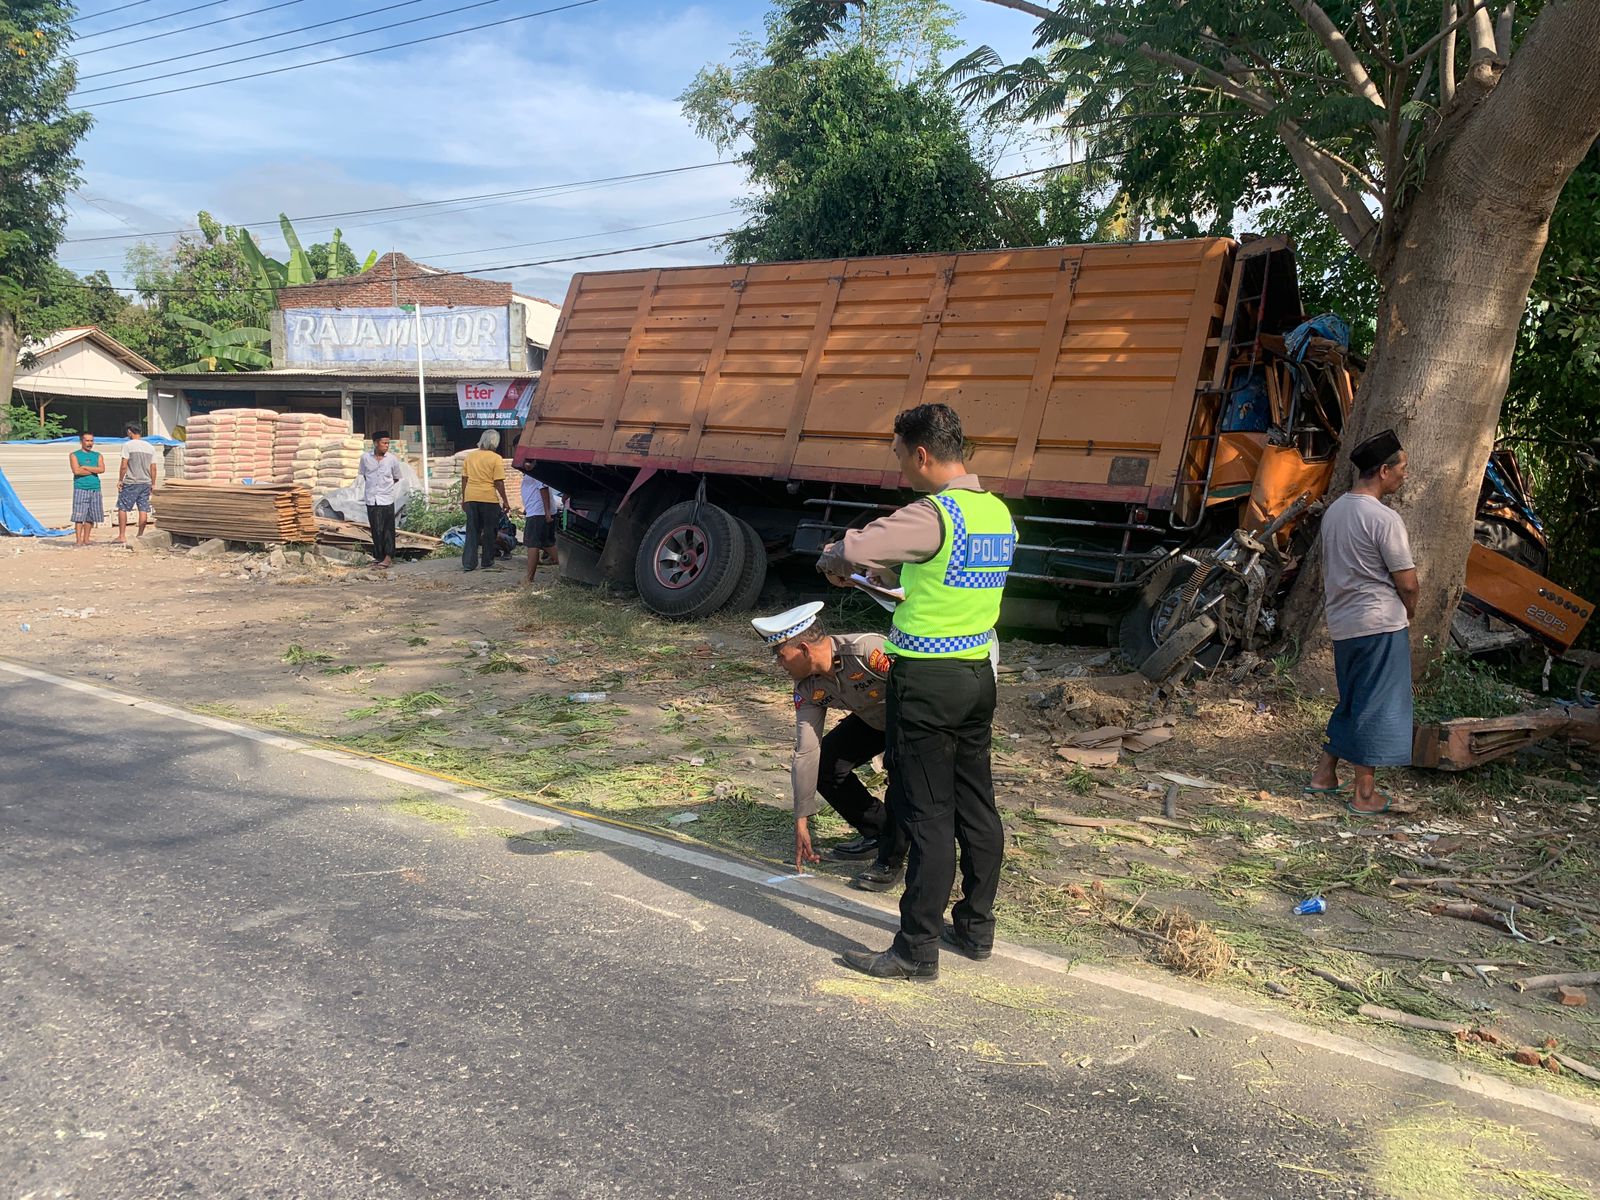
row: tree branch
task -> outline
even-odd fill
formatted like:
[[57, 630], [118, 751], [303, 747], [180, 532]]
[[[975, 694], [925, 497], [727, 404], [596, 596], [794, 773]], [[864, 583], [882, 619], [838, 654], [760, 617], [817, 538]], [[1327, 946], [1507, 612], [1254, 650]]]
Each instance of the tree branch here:
[[1502, 10], [1497, 21], [1495, 38], [1499, 62], [1509, 64], [1512, 53], [1512, 31], [1515, 8], [1514, 0], [1510, 0]]
[[1468, 14], [1470, 18], [1469, 27], [1472, 46], [1470, 64], [1475, 66], [1479, 63], [1496, 61], [1498, 56], [1493, 25], [1486, 3], [1475, 3]]
[[1466, 9], [1445, 0], [1444, 13], [1439, 32], [1404, 58], [1398, 66], [1408, 68], [1421, 58], [1429, 54], [1441, 41], [1448, 40], [1453, 47], [1456, 32], [1463, 26], [1471, 23], [1479, 13], [1487, 14], [1489, 0], [1469, 0]]
[[[1381, 112], [1385, 109], [1382, 96], [1366, 68], [1346, 38], [1316, 0], [1289, 0], [1290, 6], [1317, 37], [1334, 60], [1352, 93], [1371, 104]], [[1382, 117], [1374, 117], [1370, 123], [1375, 132], [1380, 132], [1384, 126]]]
[[1444, 108], [1454, 97], [1456, 84], [1455, 65], [1455, 52], [1457, 21], [1457, 7], [1453, 0], [1443, 0], [1441, 40], [1439, 57], [1440, 63], [1440, 109]]

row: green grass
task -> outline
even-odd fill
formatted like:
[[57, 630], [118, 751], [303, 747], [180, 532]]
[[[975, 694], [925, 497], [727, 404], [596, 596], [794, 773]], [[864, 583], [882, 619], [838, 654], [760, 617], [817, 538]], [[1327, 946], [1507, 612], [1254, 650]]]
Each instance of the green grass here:
[[503, 674], [508, 673], [527, 674], [528, 668], [520, 659], [495, 649], [482, 661], [475, 664], [474, 669], [478, 674]]
[[497, 726], [519, 734], [533, 734], [554, 733], [569, 737], [610, 732], [617, 727], [617, 716], [627, 711], [619, 705], [599, 704], [579, 705], [557, 694], [540, 694], [521, 700], [503, 709], [493, 720]]
[[318, 651], [309, 651], [297, 643], [288, 646], [282, 657], [282, 661], [288, 664], [296, 666], [305, 665], [312, 665], [333, 662], [333, 655]]
[[350, 710], [345, 714], [348, 720], [361, 720], [380, 715], [391, 715], [405, 717], [416, 717], [431, 709], [447, 709], [451, 702], [447, 697], [432, 691], [418, 691], [381, 700], [369, 705]]
[[410, 636], [406, 641], [407, 647], [419, 647], [429, 645], [429, 638], [419, 635]]
[[1420, 723], [1436, 722], [1465, 717], [1489, 718], [1512, 715], [1526, 707], [1527, 699], [1523, 693], [1498, 675], [1492, 668], [1455, 651], [1448, 649], [1428, 666], [1417, 688], [1415, 706], [1415, 720]]

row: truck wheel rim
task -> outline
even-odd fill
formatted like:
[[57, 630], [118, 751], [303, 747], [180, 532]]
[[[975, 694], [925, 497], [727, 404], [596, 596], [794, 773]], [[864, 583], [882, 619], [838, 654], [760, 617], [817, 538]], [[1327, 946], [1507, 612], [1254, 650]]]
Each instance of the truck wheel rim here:
[[678, 590], [689, 586], [703, 573], [709, 553], [709, 543], [704, 531], [696, 525], [683, 525], [670, 530], [659, 543], [654, 558], [654, 571], [656, 579], [664, 588]]

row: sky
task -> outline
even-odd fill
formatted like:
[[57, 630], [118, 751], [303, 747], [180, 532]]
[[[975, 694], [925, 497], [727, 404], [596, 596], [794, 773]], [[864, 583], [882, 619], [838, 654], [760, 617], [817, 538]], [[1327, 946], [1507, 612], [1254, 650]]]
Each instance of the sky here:
[[[283, 254], [275, 216], [288, 212], [305, 244], [326, 239], [336, 225], [358, 256], [397, 249], [420, 262], [511, 280], [519, 291], [561, 302], [573, 271], [719, 262], [716, 245], [709, 241], [560, 264], [542, 260], [697, 237], [734, 228], [748, 183], [738, 165], [710, 166], [637, 181], [590, 185], [586, 181], [714, 163], [720, 156], [689, 127], [676, 99], [704, 65], [726, 61], [741, 34], [759, 32], [766, 5], [718, 0], [679, 6], [644, 0], [602, 0], [548, 14], [561, 0], [81, 0], [73, 50], [80, 64], [75, 104], [93, 111], [95, 122], [80, 148], [83, 167], [58, 260], [80, 274], [103, 268], [120, 284], [125, 251], [143, 236], [160, 246], [204, 209], [225, 223], [270, 223], [256, 230], [268, 254]], [[952, 0], [967, 45], [990, 44], [1010, 61], [1029, 52], [1033, 20], [981, 0]], [[303, 63], [448, 32], [427, 43], [166, 95], [124, 98]], [[1029, 149], [1001, 147], [1006, 172], [1048, 165], [1060, 154], [1037, 144]], [[322, 215], [509, 192], [520, 195], [319, 219]], [[525, 18], [474, 32], [453, 32], [518, 16]], [[385, 32], [356, 32], [425, 17]], [[245, 63], [238, 58], [301, 46]]]

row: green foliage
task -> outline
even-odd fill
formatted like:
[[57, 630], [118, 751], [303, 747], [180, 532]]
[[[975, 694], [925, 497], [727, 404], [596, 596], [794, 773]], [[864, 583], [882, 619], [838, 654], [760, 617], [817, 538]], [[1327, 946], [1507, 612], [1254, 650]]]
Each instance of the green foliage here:
[[13, 403], [8, 407], [8, 423], [9, 431], [6, 436], [13, 439], [38, 439], [62, 437], [76, 432], [46, 410], [42, 419], [37, 411], [29, 405]]
[[0, 289], [0, 304], [13, 303], [19, 289], [38, 287], [63, 232], [65, 196], [78, 181], [77, 145], [92, 124], [90, 114], [69, 107], [68, 99], [76, 83], [76, 61], [64, 52], [71, 35], [72, 5], [57, 0], [11, 0], [0, 14], [0, 229], [8, 235], [0, 239], [0, 281], [12, 292], [11, 302]]
[[424, 502], [419, 491], [413, 493], [406, 507], [400, 515], [397, 523], [400, 528], [433, 537], [439, 537], [452, 528], [465, 525], [466, 521], [464, 510], [458, 505], [431, 505]]
[[193, 360], [170, 369], [178, 373], [228, 372], [267, 368], [271, 366], [271, 357], [264, 349], [270, 337], [268, 329], [245, 326], [224, 330], [186, 316], [173, 314], [170, 320], [190, 334], [189, 345]]
[[1416, 721], [1430, 723], [1465, 717], [1489, 718], [1512, 715], [1526, 707], [1526, 699], [1522, 693], [1499, 677], [1491, 667], [1448, 648], [1444, 653], [1433, 659], [1417, 687], [1414, 708]]
[[196, 340], [197, 330], [179, 318], [222, 332], [242, 327], [267, 328], [274, 303], [272, 293], [259, 287], [254, 270], [233, 229], [220, 224], [207, 212], [198, 213], [199, 235], [181, 235], [170, 249], [162, 250], [149, 243], [140, 243], [128, 252], [127, 269], [134, 286], [146, 302], [145, 319], [132, 323], [126, 344], [168, 371], [206, 358]]
[[[1552, 218], [1549, 239], [1530, 296], [1528, 315], [1522, 327], [1503, 413], [1502, 430], [1528, 470], [1550, 540], [1553, 578], [1592, 599], [1600, 599], [1600, 513], [1593, 499], [1600, 482], [1600, 318], [1600, 151], [1597, 147], [1571, 177]], [[1600, 645], [1600, 622], [1591, 622], [1586, 643]]]
[[282, 661], [293, 666], [321, 664], [333, 661], [333, 655], [318, 651], [309, 651], [297, 643], [288, 646], [282, 657]]
[[111, 283], [103, 269], [81, 277], [51, 261], [41, 268], [35, 285], [27, 290], [17, 308], [19, 331], [27, 338], [44, 338], [62, 329], [85, 326], [98, 326], [114, 337], [129, 315], [130, 303]]
[[938, 0], [861, 0], [844, 6], [790, 1], [769, 15], [766, 43], [743, 40], [730, 63], [706, 67], [679, 100], [697, 131], [725, 152], [738, 146], [758, 195], [745, 203], [749, 221], [725, 243], [731, 261], [766, 261], [967, 249], [1081, 239], [1097, 220], [1088, 179], [1068, 175], [1040, 187], [994, 182], [961, 115], [934, 74], [942, 54], [953, 47], [954, 13]]

